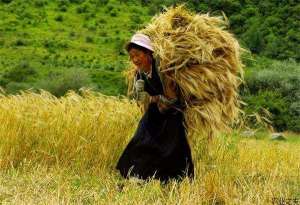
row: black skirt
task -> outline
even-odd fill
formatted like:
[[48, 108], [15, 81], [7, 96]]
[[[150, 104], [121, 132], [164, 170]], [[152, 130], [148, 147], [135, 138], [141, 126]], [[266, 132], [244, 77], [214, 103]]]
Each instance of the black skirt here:
[[172, 179], [180, 179], [185, 176], [192, 177], [194, 176], [194, 166], [192, 161], [191, 152], [186, 136], [185, 129], [183, 123], [183, 113], [173, 108], [171, 108], [164, 113], [159, 111], [156, 103], [152, 103], [140, 121], [135, 134], [127, 146], [120, 158], [116, 167], [124, 178], [134, 176], [143, 179], [147, 179], [151, 177], [165, 181]]

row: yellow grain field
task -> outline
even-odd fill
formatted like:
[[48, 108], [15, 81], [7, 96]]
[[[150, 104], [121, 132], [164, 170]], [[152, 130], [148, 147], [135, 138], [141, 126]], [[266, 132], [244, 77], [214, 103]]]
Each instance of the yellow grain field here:
[[133, 180], [123, 180], [114, 168], [118, 158], [133, 134], [141, 116], [141, 112], [134, 102], [122, 97], [109, 97], [89, 91], [82, 91], [81, 95], [71, 92], [63, 98], [57, 98], [46, 92], [37, 93], [25, 92], [19, 95], [0, 95], [0, 203], [6, 204], [177, 204], [278, 204], [282, 201], [286, 203], [300, 203], [300, 142], [274, 142], [267, 139], [249, 139], [241, 138], [237, 132], [231, 136], [221, 136], [213, 140], [209, 148], [205, 144], [200, 137], [195, 137], [192, 145], [196, 171], [196, 177], [194, 181], [184, 180], [180, 183], [173, 181], [165, 185], [156, 180], [143, 183]]

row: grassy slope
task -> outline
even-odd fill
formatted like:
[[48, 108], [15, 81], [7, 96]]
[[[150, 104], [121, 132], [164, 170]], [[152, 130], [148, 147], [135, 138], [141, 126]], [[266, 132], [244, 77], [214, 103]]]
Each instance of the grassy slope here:
[[[126, 4], [114, 1], [110, 1], [107, 5], [100, 5], [96, 7], [92, 4], [66, 4], [67, 12], [60, 11], [61, 7], [56, 1], [50, 1], [42, 7], [36, 7], [34, 3], [30, 2], [16, 1], [16, 3], [4, 4], [0, 4], [0, 27], [1, 25], [0, 36], [1, 45], [0, 50], [0, 73], [17, 66], [22, 61], [26, 60], [31, 66], [37, 70], [39, 74], [39, 78], [45, 78], [49, 71], [60, 71], [71, 68], [85, 69], [91, 74], [96, 73], [97, 78], [93, 78], [94, 82], [102, 91], [112, 94], [118, 94], [121, 86], [117, 87], [110, 84], [111, 80], [116, 79], [122, 82], [120, 71], [124, 69], [127, 58], [122, 49], [124, 42], [129, 39], [134, 30], [143, 22], [149, 20], [150, 16], [146, 13], [148, 9], [132, 4]], [[132, 24], [132, 19], [135, 14], [140, 16], [136, 18], [137, 23]], [[86, 11], [78, 11], [85, 7], [87, 5]], [[108, 74], [111, 78], [107, 79]]]
[[[59, 40], [68, 44], [69, 48], [61, 49], [58, 48], [55, 52], [60, 54], [61, 58], [66, 56], [73, 57], [75, 56], [92, 59], [96, 58], [104, 62], [110, 62], [116, 60], [118, 56], [113, 49], [113, 41], [117, 36], [120, 38], [126, 38], [130, 35], [128, 27], [129, 18], [127, 13], [123, 11], [129, 9], [124, 6], [116, 4], [112, 2], [111, 4], [118, 12], [116, 17], [111, 17], [107, 11], [107, 7], [100, 7], [96, 9], [90, 9], [91, 13], [85, 13], [79, 14], [75, 10], [81, 6], [77, 4], [68, 4], [66, 12], [57, 11], [59, 7], [54, 1], [50, 1], [47, 5], [41, 8], [36, 8], [28, 3], [21, 3], [25, 6], [24, 13], [30, 13], [35, 14], [31, 20], [26, 18], [24, 19], [17, 18], [17, 14], [7, 12], [7, 9], [13, 9], [17, 7], [12, 4], [2, 5], [1, 20], [2, 18], [2, 37], [5, 41], [4, 48], [1, 49], [1, 54], [8, 62], [14, 62], [24, 57], [32, 58], [32, 53], [38, 54], [37, 59], [41, 58], [50, 52], [44, 48], [43, 44], [45, 40]], [[27, 42], [27, 45], [18, 47], [13, 45], [15, 41], [21, 38]], [[94, 37], [94, 43], [89, 43], [84, 40], [88, 36]], [[64, 18], [62, 22], [56, 21], [55, 18], [60, 15]], [[10, 32], [8, 28], [13, 26], [12, 22], [18, 24]], [[107, 32], [107, 36], [102, 36], [98, 34], [102, 32]], [[114, 34], [117, 30], [121, 31], [118, 35]], [[94, 25], [98, 20], [98, 26]], [[74, 32], [72, 37], [69, 33]], [[92, 12], [95, 16], [91, 17]], [[39, 23], [37, 19], [41, 19]], [[27, 24], [30, 20], [31, 24]], [[90, 26], [90, 30], [86, 27]], [[107, 38], [108, 42], [105, 41]]]

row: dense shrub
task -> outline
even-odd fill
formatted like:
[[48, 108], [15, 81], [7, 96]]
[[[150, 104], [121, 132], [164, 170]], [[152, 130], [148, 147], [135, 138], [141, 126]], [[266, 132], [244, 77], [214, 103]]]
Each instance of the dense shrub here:
[[22, 38], [18, 39], [14, 42], [15, 47], [16, 46], [25, 46], [27, 43], [25, 39], [20, 39]]
[[281, 62], [275, 61], [266, 67], [260, 67], [259, 64], [255, 64], [256, 68], [249, 72], [247, 76], [247, 87], [251, 93], [255, 94], [262, 90], [275, 90], [283, 96], [287, 97], [291, 101], [296, 100], [297, 96], [296, 95], [299, 90], [300, 80], [300, 65], [293, 61], [285, 61]]
[[107, 31], [103, 30], [99, 31], [99, 36], [103, 37], [107, 37], [108, 36]]
[[34, 3], [35, 7], [39, 8], [44, 6], [47, 5], [47, 1], [43, 0], [35, 0]]
[[108, 0], [98, 0], [99, 3], [101, 3], [101, 5], [105, 5], [110, 1]]
[[[118, 95], [123, 94], [121, 95], [126, 95], [126, 90], [127, 90], [124, 78], [123, 77], [120, 73], [112, 71], [103, 71], [103, 69], [100, 73], [99, 70], [93, 70], [92, 74], [91, 74], [93, 82], [97, 85], [97, 89], [103, 93], [109, 95]], [[111, 68], [113, 65], [110, 65]], [[109, 65], [106, 66], [110, 67], [109, 66]]]
[[9, 80], [5, 78], [1, 75], [0, 76], [0, 87], [5, 87], [9, 82]]
[[89, 6], [87, 4], [77, 7], [76, 12], [79, 14], [84, 13], [88, 13], [89, 11]]
[[99, 18], [98, 23], [101, 24], [106, 24], [107, 22], [108, 21], [103, 18]]
[[116, 10], [114, 9], [110, 11], [110, 16], [112, 17], [116, 17], [118, 14]]
[[91, 36], [87, 36], [85, 40], [87, 43], [94, 43], [94, 38]]
[[139, 24], [143, 23], [142, 19], [141, 19], [140, 15], [136, 14], [132, 14], [130, 17], [131, 22], [136, 23], [134, 24]]
[[13, 1], [14, 0], [0, 0], [1, 3], [9, 3]]
[[248, 68], [246, 79], [246, 85], [242, 88], [241, 93], [243, 95], [243, 99], [248, 105], [245, 109], [248, 114], [252, 112], [260, 113], [262, 108], [266, 108], [272, 115], [271, 119], [275, 128], [280, 131], [288, 129], [299, 132], [300, 130], [300, 65], [293, 61], [282, 61], [284, 62], [273, 61], [270, 63], [266, 63], [261, 60], [253, 66], [255, 67]]
[[35, 88], [40, 88], [46, 90], [50, 92], [56, 96], [62, 96], [67, 92], [70, 90], [78, 91], [80, 88], [84, 87], [88, 87], [91, 85], [91, 81], [89, 76], [87, 72], [85, 70], [79, 69], [75, 69], [65, 70], [62, 72], [49, 72], [49, 73], [46, 79], [41, 80], [35, 84]]
[[54, 53], [58, 50], [56, 49], [65, 49], [69, 47], [69, 45], [68, 41], [59, 40], [53, 39], [46, 39], [43, 43], [44, 47], [48, 49], [49, 52]]
[[80, 4], [84, 2], [86, 0], [69, 0], [70, 2], [76, 4]]
[[160, 9], [158, 5], [154, 4], [150, 4], [148, 7], [148, 14], [152, 16], [158, 13]]
[[23, 82], [31, 79], [37, 76], [37, 72], [35, 68], [33, 68], [27, 60], [22, 60], [18, 65], [11, 69], [4, 72], [3, 77], [8, 82], [12, 82], [10, 81], [17, 82]]
[[58, 5], [59, 7], [64, 6], [68, 6], [70, 2], [69, 0], [58, 0]]
[[108, 13], [114, 9], [114, 6], [110, 4], [111, 5], [107, 5], [105, 10], [106, 12], [107, 13]]
[[88, 24], [86, 28], [90, 31], [96, 31], [97, 29], [96, 25], [92, 24]]
[[58, 15], [55, 17], [55, 21], [60, 22], [64, 21], [63, 20], [63, 16], [62, 15]]
[[266, 109], [272, 114], [271, 117], [269, 117], [272, 122], [272, 125], [279, 130], [283, 130], [287, 129], [286, 117], [288, 109], [287, 103], [281, 95], [274, 91], [262, 91], [254, 95], [247, 95], [243, 97], [243, 100], [248, 104], [244, 109], [248, 115], [249, 114], [256, 113], [262, 115], [262, 117], [266, 117], [268, 116], [264, 116], [264, 109]]
[[64, 5], [64, 6], [59, 7], [59, 11], [64, 12], [66, 12], [68, 9], [68, 7]]
[[15, 94], [21, 91], [32, 89], [33, 91], [32, 85], [28, 83], [20, 82], [9, 82], [5, 87], [5, 91], [8, 93]]

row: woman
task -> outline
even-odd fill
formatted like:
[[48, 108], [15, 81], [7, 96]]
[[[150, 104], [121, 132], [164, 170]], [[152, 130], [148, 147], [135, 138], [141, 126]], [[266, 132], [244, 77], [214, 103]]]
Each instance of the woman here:
[[[142, 179], [155, 178], [164, 181], [171, 179], [180, 179], [185, 176], [194, 177], [194, 168], [192, 160], [190, 148], [187, 140], [184, 125], [183, 111], [184, 107], [180, 104], [178, 90], [174, 83], [167, 79], [162, 80], [158, 69], [156, 60], [153, 57], [153, 49], [150, 38], [143, 34], [135, 34], [126, 48], [129, 54], [131, 60], [135, 65], [137, 69], [135, 78], [135, 82], [142, 82], [142, 89], [148, 93], [151, 97], [150, 103], [145, 113], [140, 121], [136, 132], [124, 151], [118, 162], [117, 167], [123, 177], [128, 177], [133, 176]], [[143, 97], [139, 91], [136, 96], [139, 98]], [[139, 85], [136, 90], [141, 89]]]

